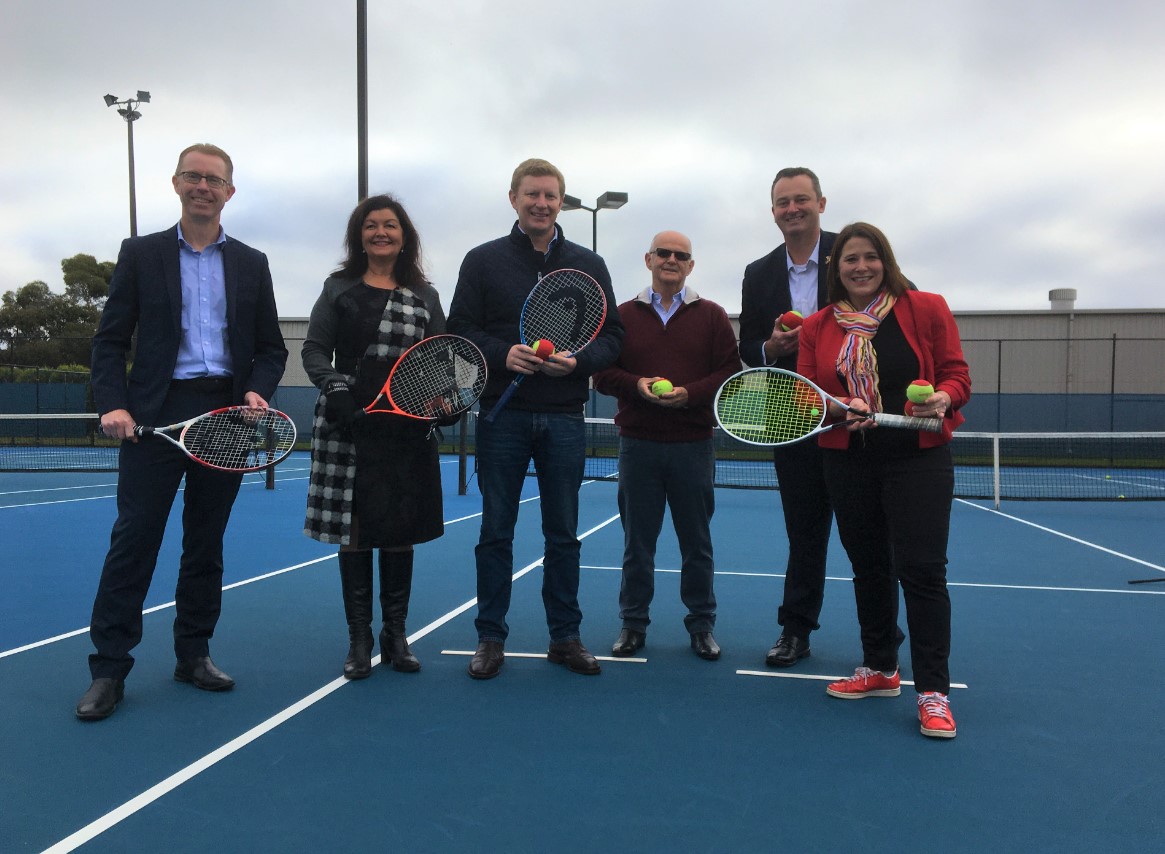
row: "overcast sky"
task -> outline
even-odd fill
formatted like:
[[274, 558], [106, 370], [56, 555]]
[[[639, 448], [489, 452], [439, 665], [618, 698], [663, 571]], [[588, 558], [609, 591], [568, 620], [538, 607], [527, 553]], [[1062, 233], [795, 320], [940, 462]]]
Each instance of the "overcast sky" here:
[[[607, 260], [620, 301], [649, 284], [641, 256], [658, 230], [677, 229], [692, 237], [697, 263], [689, 284], [737, 312], [743, 268], [782, 241], [770, 214], [769, 187], [777, 169], [798, 164], [818, 171], [828, 202], [823, 224], [832, 231], [861, 218], [885, 230], [906, 273], [922, 289], [943, 293], [954, 309], [1043, 309], [1051, 288], [1076, 287], [1079, 308], [1159, 308], [1165, 304], [1161, 258], [1165, 226], [1165, 10], [1151, 0], [969, 0], [962, 2], [599, 0], [520, 2], [516, 0], [369, 0], [370, 190], [397, 194], [419, 227], [430, 277], [448, 306], [465, 251], [509, 231], [515, 217], [506, 196], [513, 166], [529, 156], [549, 159], [565, 172], [568, 193], [590, 204], [607, 189], [629, 193], [626, 207], [598, 214], [598, 250]], [[112, 261], [129, 230], [126, 125], [101, 96], [152, 92], [134, 126], [139, 233], [164, 229], [176, 222], [180, 207], [169, 182], [179, 150], [193, 142], [214, 142], [234, 157], [237, 192], [222, 214], [227, 232], [269, 254], [282, 316], [306, 316], [341, 251], [342, 231], [357, 195], [355, 0], [202, 0], [194, 5], [137, 0], [5, 0], [0, 50], [4, 127], [0, 140], [0, 292], [40, 279], [62, 291], [60, 260], [82, 251]], [[564, 212], [559, 220], [570, 240], [590, 244], [591, 213]]]

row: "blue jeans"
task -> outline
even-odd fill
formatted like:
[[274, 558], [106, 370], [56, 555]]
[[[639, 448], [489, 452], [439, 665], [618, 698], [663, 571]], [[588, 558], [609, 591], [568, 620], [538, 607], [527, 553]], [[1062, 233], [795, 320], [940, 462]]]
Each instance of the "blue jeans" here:
[[713, 631], [716, 605], [713, 589], [714, 567], [710, 523], [714, 510], [714, 489], [715, 457], [712, 439], [694, 442], [670, 443], [620, 437], [618, 500], [625, 541], [620, 596], [620, 615], [624, 628], [645, 632], [649, 622], [649, 607], [654, 595], [654, 576], [657, 541], [663, 525], [665, 503], [670, 509], [681, 555], [680, 596], [688, 609], [684, 624], [690, 633]]
[[505, 618], [510, 605], [513, 569], [513, 540], [522, 488], [530, 460], [534, 461], [540, 493], [544, 545], [542, 594], [551, 643], [578, 639], [582, 615], [578, 603], [580, 543], [577, 537], [578, 499], [585, 464], [585, 425], [582, 413], [536, 413], [507, 408], [492, 423], [483, 419], [478, 422], [477, 443], [478, 483], [484, 500], [479, 542], [476, 548], [478, 613], [475, 623], [480, 641], [504, 642], [509, 632]]

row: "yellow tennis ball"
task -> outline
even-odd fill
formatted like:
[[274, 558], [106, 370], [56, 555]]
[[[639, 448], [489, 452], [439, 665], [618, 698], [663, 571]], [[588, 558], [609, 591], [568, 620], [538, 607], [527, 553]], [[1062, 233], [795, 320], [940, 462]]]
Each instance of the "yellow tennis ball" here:
[[923, 379], [919, 379], [912, 382], [908, 387], [906, 391], [906, 395], [909, 401], [916, 404], [920, 404], [925, 403], [928, 398], [934, 394], [934, 389], [930, 382]]
[[651, 392], [657, 396], [672, 392], [673, 390], [673, 385], [668, 379], [661, 379], [654, 382], [651, 386]]

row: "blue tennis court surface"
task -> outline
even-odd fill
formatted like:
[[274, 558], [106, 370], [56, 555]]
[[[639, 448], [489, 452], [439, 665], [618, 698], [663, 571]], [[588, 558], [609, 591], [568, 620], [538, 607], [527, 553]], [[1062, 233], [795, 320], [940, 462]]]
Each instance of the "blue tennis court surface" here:
[[[414, 676], [376, 667], [370, 679], [349, 683], [338, 677], [347, 643], [333, 550], [301, 535], [308, 460], [300, 454], [281, 467], [275, 492], [248, 475], [227, 533], [224, 607], [211, 653], [239, 686], [219, 696], [175, 682], [170, 628], [180, 526], [173, 518], [147, 605], [146, 630], [121, 708], [109, 721], [84, 725], [72, 711], [89, 682], [85, 628], [114, 513], [114, 474], [0, 474], [0, 590], [0, 681], [8, 700], [0, 722], [0, 850], [157, 851], [658, 852], [887, 851], [1158, 851], [1165, 824], [1158, 801], [1165, 784], [1165, 689], [1157, 672], [1165, 639], [1165, 583], [1127, 584], [1165, 576], [1163, 502], [1024, 502], [956, 501], [952, 523], [950, 579], [954, 618], [952, 703], [960, 734], [952, 742], [921, 737], [910, 689], [897, 698], [842, 702], [825, 696], [825, 682], [859, 664], [858, 633], [848, 568], [836, 538], [831, 548], [825, 607], [810, 657], [789, 671], [767, 671], [762, 662], [774, 639], [786, 553], [777, 492], [717, 490], [718, 663], [695, 658], [683, 627], [674, 536], [665, 525], [645, 661], [605, 661], [600, 677], [580, 677], [545, 661], [546, 631], [540, 593], [541, 541], [536, 482], [529, 479], [515, 544], [515, 573], [508, 660], [498, 679], [478, 683], [464, 674], [474, 644], [474, 565], [480, 496], [456, 496], [456, 461], [445, 459], [447, 535], [419, 548], [409, 630], [424, 669]], [[622, 539], [612, 482], [583, 486], [583, 640], [595, 654], [606, 655], [619, 630], [617, 598]]]

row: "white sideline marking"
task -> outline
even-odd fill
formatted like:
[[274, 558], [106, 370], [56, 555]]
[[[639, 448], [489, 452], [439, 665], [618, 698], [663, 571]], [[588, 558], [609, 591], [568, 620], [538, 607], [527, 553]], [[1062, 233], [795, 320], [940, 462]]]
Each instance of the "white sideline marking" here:
[[[595, 657], [597, 661], [616, 662], [647, 663], [647, 658], [602, 656], [596, 655]], [[547, 659], [547, 653], [538, 653], [504, 652], [505, 658]], [[475, 654], [475, 650], [441, 650], [440, 654], [444, 655], [467, 656], [471, 657]]]
[[985, 511], [1070, 541], [1150, 568], [1165, 573], [1165, 567], [1119, 552], [1038, 524], [1003, 512], [993, 508], [985, 507], [963, 499], [956, 499], [956, 501], [978, 510]]
[[[292, 718], [350, 682], [341, 676], [333, 680], [300, 700], [170, 776], [45, 850], [44, 854], [65, 854], [88, 842], [196, 776]], [[475, 605], [477, 601], [474, 597], [408, 637], [408, 643], [415, 643]], [[617, 514], [577, 536], [581, 540], [619, 519]], [[512, 575], [512, 579], [517, 580], [542, 564], [543, 556]], [[372, 660], [373, 667], [380, 663], [381, 656], [377, 655]]]
[[[785, 673], [749, 670], [736, 670], [736, 675], [775, 678], [796, 679], [833, 682], [848, 678], [850, 676], [836, 676], [805, 674]], [[968, 689], [968, 685], [961, 683], [951, 683], [950, 688]], [[915, 682], [903, 679], [899, 683], [904, 686], [913, 686]]]

